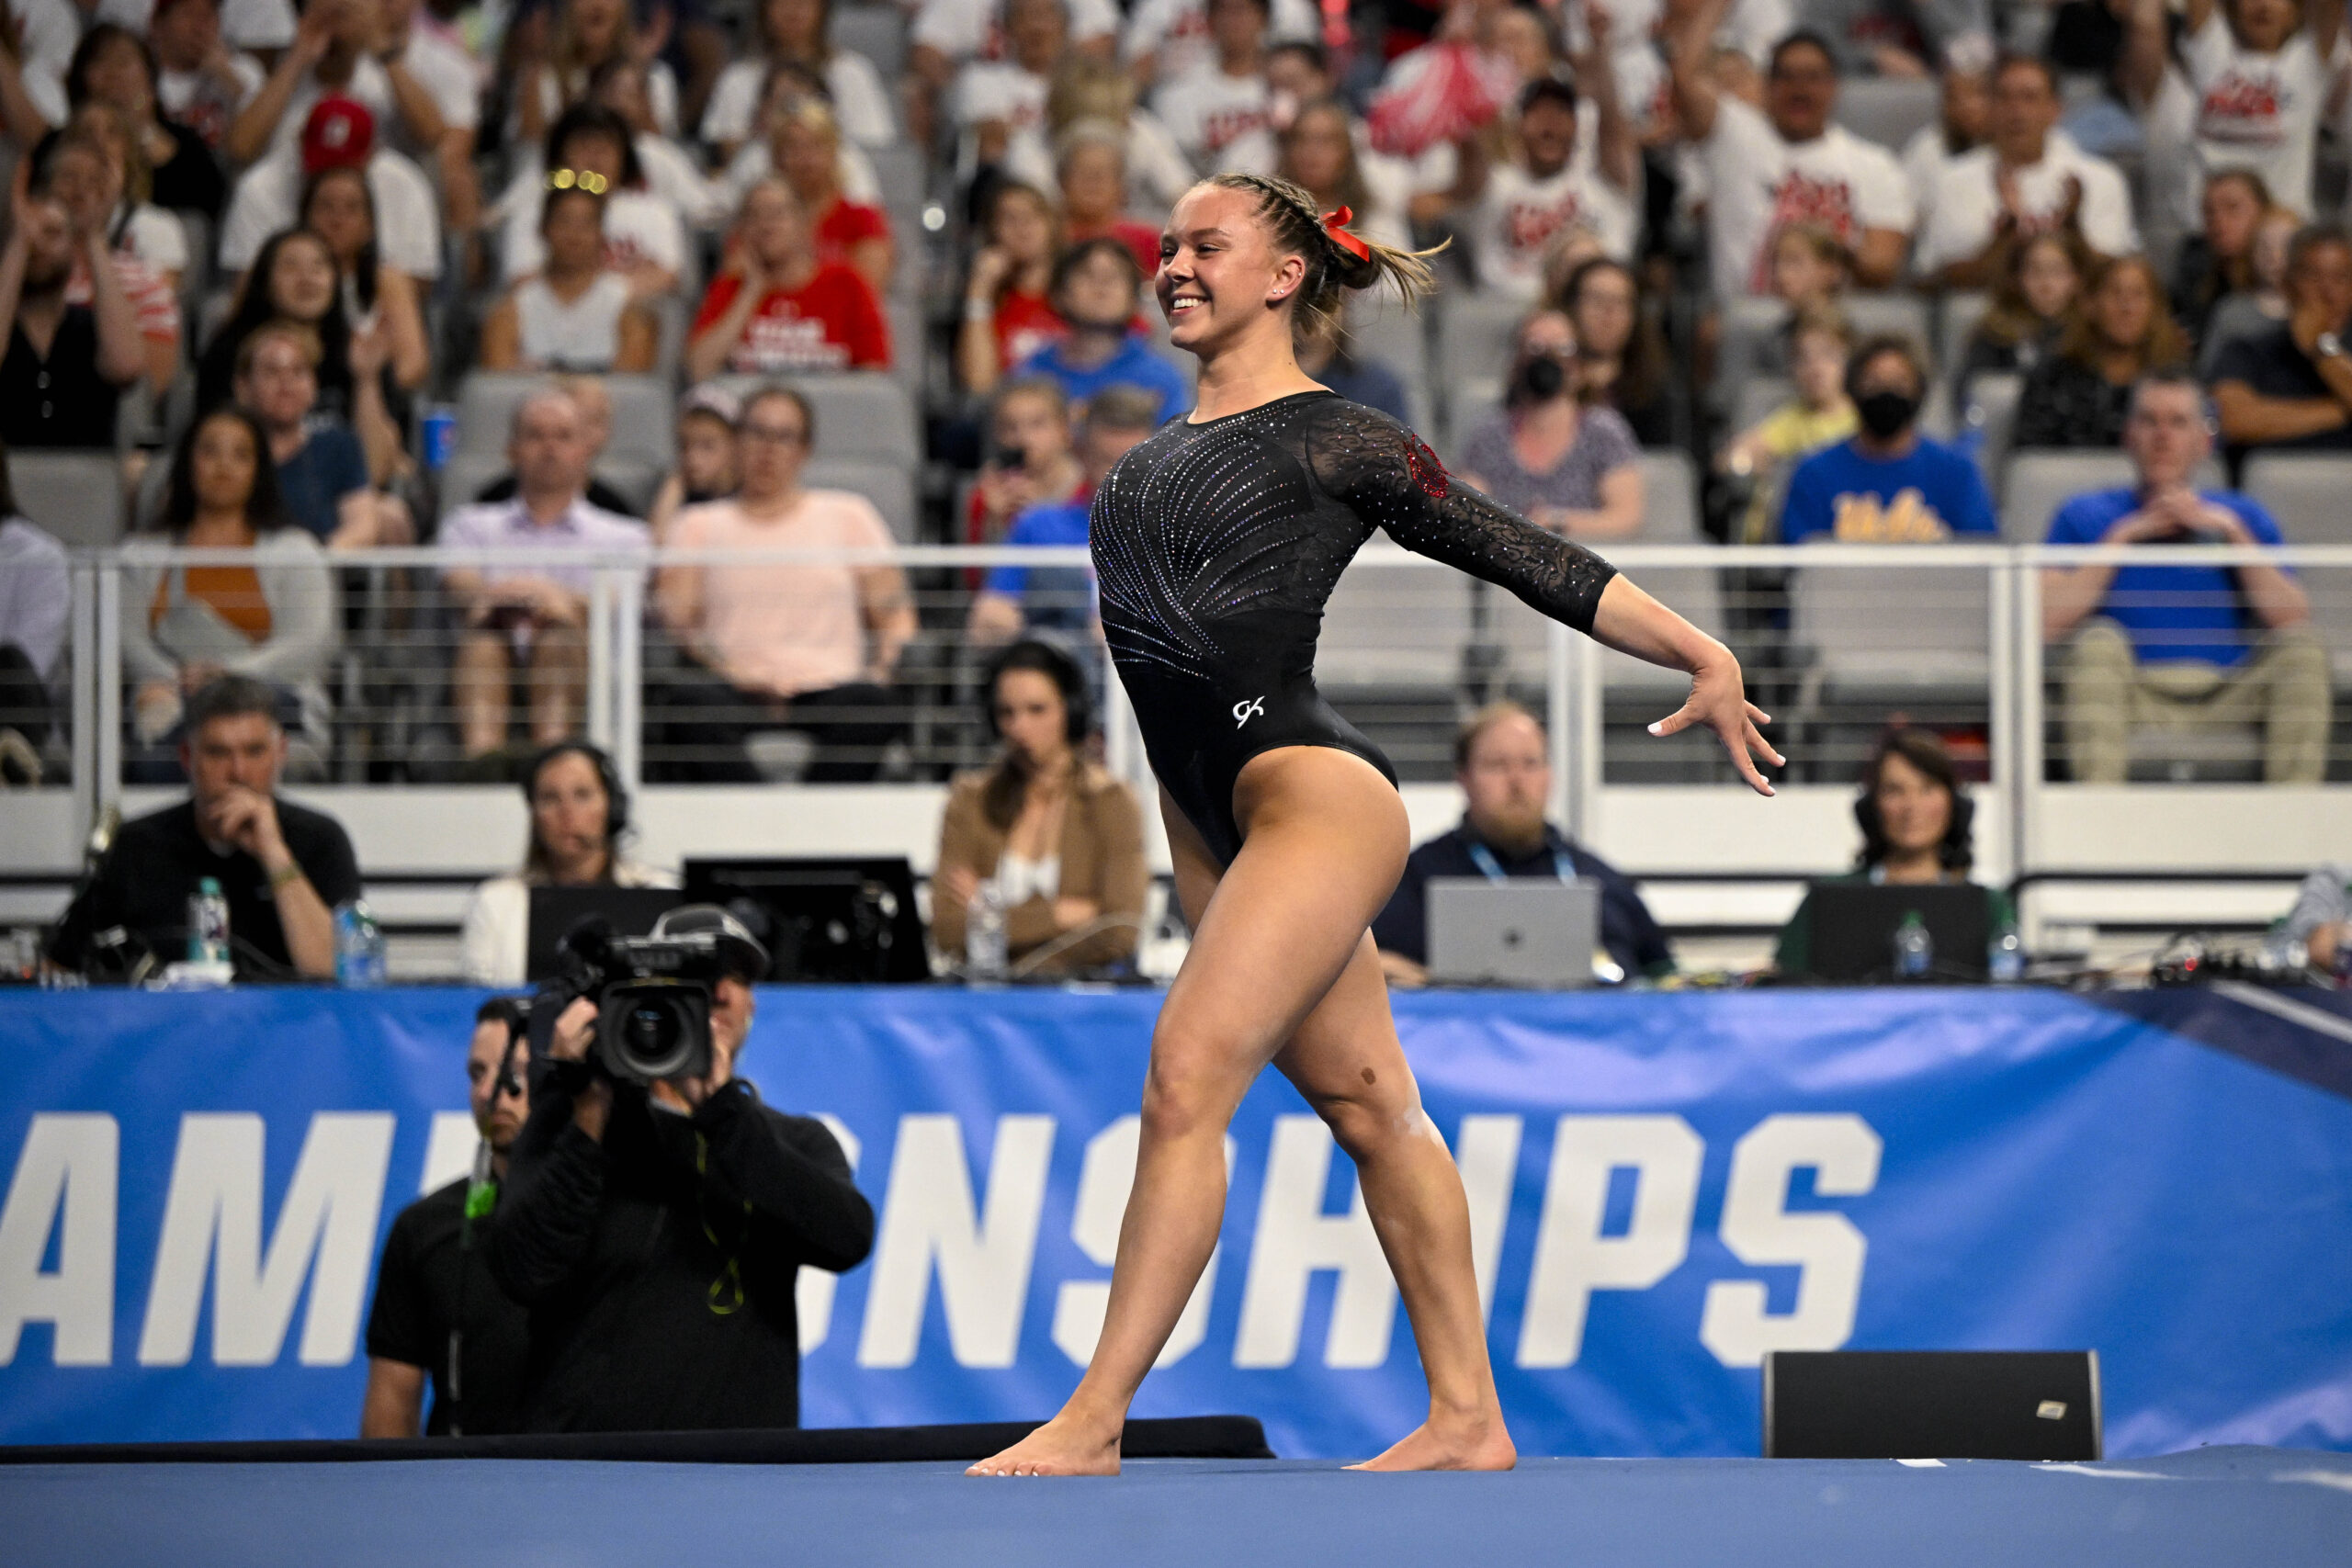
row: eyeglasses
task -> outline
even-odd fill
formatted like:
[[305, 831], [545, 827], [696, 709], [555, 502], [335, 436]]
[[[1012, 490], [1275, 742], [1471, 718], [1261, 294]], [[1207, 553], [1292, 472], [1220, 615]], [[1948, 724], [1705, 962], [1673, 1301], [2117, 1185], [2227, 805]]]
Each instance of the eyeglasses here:
[[560, 168], [549, 172], [545, 180], [549, 191], [560, 191], [577, 188], [595, 196], [603, 196], [608, 192], [611, 184], [606, 177], [594, 171]]
[[807, 439], [805, 431], [796, 428], [783, 428], [747, 423], [741, 426], [741, 433], [742, 437], [759, 442], [781, 446], [801, 445]]

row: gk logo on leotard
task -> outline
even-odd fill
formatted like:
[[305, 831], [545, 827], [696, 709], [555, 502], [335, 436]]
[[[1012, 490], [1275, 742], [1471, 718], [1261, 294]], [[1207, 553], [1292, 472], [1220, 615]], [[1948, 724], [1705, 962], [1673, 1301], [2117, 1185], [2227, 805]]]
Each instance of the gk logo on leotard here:
[[1232, 711], [1237, 722], [1237, 728], [1243, 727], [1252, 716], [1262, 716], [1262, 696], [1236, 703]]

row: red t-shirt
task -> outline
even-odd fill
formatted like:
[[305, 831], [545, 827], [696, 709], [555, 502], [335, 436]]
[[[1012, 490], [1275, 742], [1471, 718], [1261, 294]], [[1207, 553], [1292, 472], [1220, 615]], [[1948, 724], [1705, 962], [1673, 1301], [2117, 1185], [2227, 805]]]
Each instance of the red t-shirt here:
[[851, 202], [838, 197], [815, 225], [816, 248], [821, 263], [849, 265], [851, 249], [871, 240], [889, 240], [891, 232], [888, 218], [880, 208]]
[[997, 299], [994, 324], [1001, 373], [1012, 371], [1040, 349], [1067, 336], [1068, 327], [1042, 293], [1025, 293], [1009, 289]]
[[[823, 265], [799, 290], [769, 289], [749, 319], [726, 364], [731, 372], [756, 373], [890, 367], [891, 355], [888, 326], [874, 293], [864, 278], [845, 265]], [[729, 310], [741, 288], [741, 276], [727, 272], [711, 283], [691, 330], [702, 333]]]

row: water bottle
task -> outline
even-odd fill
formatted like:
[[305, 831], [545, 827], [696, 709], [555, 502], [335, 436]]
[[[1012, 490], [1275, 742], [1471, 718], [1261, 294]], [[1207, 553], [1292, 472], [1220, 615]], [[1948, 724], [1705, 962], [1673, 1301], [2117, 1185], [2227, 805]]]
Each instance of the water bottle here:
[[385, 944], [381, 929], [364, 900], [350, 900], [335, 907], [334, 913], [337, 985], [346, 988], [369, 988], [382, 986], [385, 978]]
[[219, 880], [209, 876], [200, 879], [198, 892], [188, 899], [187, 959], [189, 963], [209, 965], [230, 964], [230, 911]]
[[1988, 973], [1994, 984], [2011, 985], [2019, 983], [2025, 977], [2026, 955], [2020, 934], [2014, 921], [2005, 919], [1996, 931], [1988, 946]]
[[1933, 940], [1919, 912], [1916, 909], [1908, 912], [1893, 936], [1894, 972], [1897, 980], [1913, 981], [1927, 979], [1933, 964]]
[[994, 880], [983, 881], [968, 907], [966, 951], [966, 976], [970, 983], [984, 985], [1001, 984], [1006, 976], [1008, 963], [1005, 910], [1002, 896]]

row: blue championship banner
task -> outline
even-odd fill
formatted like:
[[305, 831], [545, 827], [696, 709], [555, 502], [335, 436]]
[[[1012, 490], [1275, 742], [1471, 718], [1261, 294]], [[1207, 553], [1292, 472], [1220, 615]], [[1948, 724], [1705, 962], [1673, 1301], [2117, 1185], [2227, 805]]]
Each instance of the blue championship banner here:
[[[2208, 995], [2170, 1028], [2163, 999], [2122, 1009], [2030, 989], [1644, 995], [1425, 994], [1399, 998], [1399, 1023], [1429, 1110], [1463, 1169], [1493, 1358], [1518, 1442], [1528, 1454], [1736, 1455], [1758, 1450], [1761, 1356], [1771, 1348], [2097, 1348], [2110, 1454], [2148, 1454], [2213, 1442], [2352, 1448], [2352, 1028], [2313, 1004], [2232, 1007]], [[288, 990], [199, 995], [0, 994], [0, 1440], [24, 1442], [340, 1436], [356, 1430], [374, 1258], [395, 1212], [470, 1158], [462, 1060], [480, 992]], [[741, 1066], [773, 1103], [832, 1123], [879, 1213], [875, 1256], [844, 1278], [803, 1274], [804, 1423], [834, 1426], [1043, 1417], [1069, 1392], [1097, 1334], [1136, 1144], [1135, 1112], [1157, 995], [918, 989], [767, 989]], [[1234, 1122], [1223, 1241], [1136, 1413], [1254, 1413], [1284, 1456], [1365, 1456], [1419, 1422], [1427, 1406], [1410, 1334], [1344, 1156], [1287, 1085], [1269, 1072]]]

